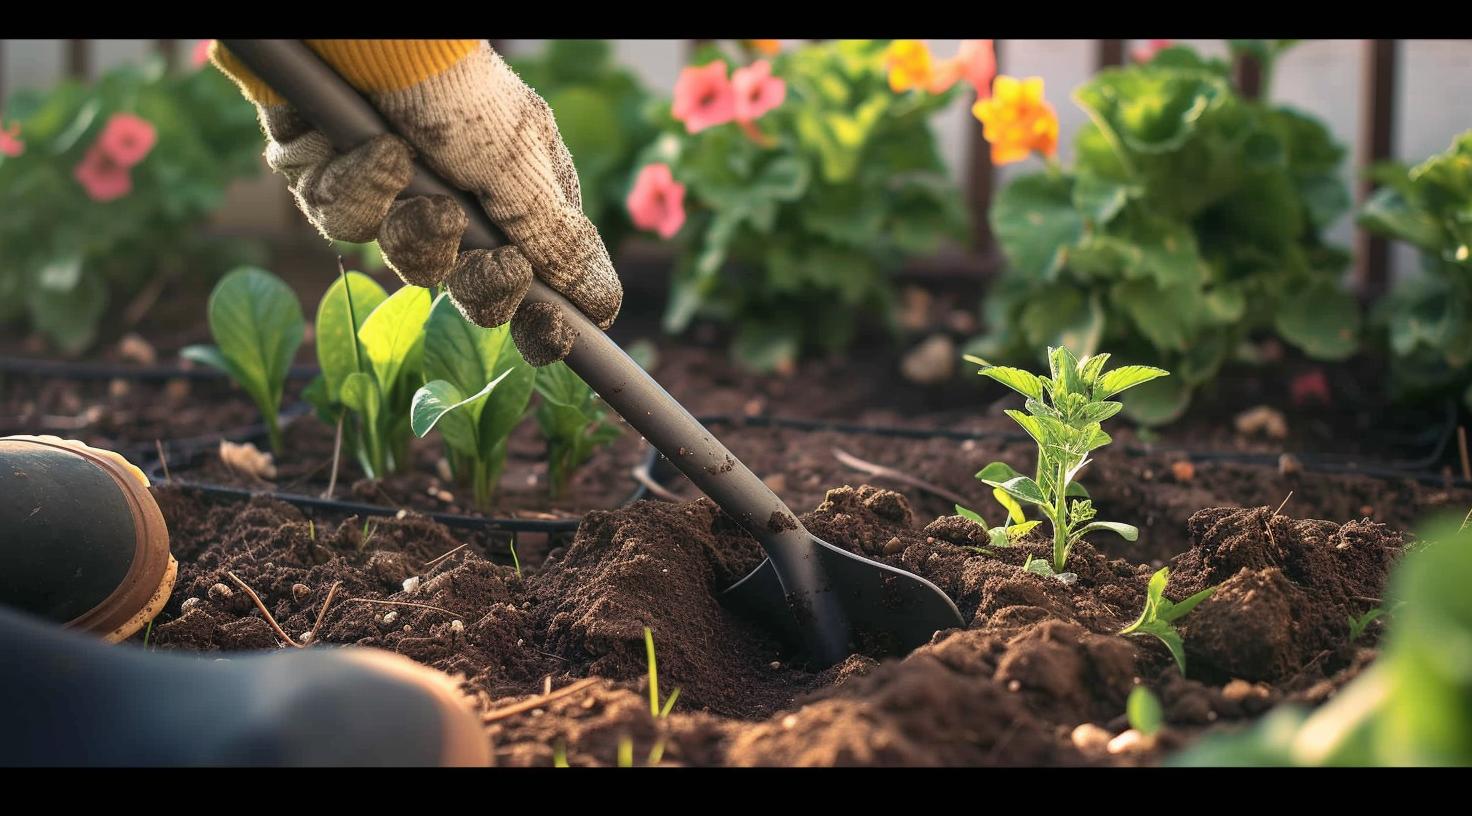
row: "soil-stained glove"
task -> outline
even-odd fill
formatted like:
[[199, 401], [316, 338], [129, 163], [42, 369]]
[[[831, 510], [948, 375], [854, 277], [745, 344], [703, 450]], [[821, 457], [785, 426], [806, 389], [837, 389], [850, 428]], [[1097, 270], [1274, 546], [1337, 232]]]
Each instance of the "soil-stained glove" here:
[[[327, 238], [355, 242], [377, 239], [387, 262], [408, 283], [425, 287], [444, 283], [466, 319], [486, 327], [512, 322], [512, 339], [530, 364], [541, 366], [565, 357], [576, 337], [554, 306], [521, 302], [534, 276], [569, 299], [602, 329], [611, 325], [621, 306], [622, 287], [596, 228], [583, 213], [576, 170], [546, 102], [516, 76], [485, 40], [309, 40], [307, 44], [372, 101], [404, 139], [385, 135], [342, 155], [218, 42], [212, 47], [212, 59], [256, 103], [267, 138], [266, 161], [286, 178], [301, 210]], [[398, 197], [411, 179], [415, 154], [450, 184], [471, 192], [512, 243], [499, 249], [458, 251], [468, 218], [452, 198], [440, 196]]]

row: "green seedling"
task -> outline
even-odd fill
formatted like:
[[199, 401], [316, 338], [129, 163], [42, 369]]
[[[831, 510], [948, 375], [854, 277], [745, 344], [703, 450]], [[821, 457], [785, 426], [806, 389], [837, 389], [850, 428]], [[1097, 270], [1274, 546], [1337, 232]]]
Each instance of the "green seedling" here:
[[1163, 726], [1164, 716], [1161, 704], [1156, 696], [1143, 685], [1136, 685], [1127, 699], [1126, 710], [1127, 718], [1132, 728], [1147, 738], [1155, 736]]
[[554, 746], [553, 753], [553, 761], [554, 767], [563, 768], [570, 767], [567, 759], [565, 743], [560, 741]]
[[487, 329], [467, 321], [446, 294], [435, 299], [425, 326], [423, 372], [428, 381], [414, 393], [410, 413], [412, 431], [421, 438], [437, 427], [449, 450], [452, 471], [461, 482], [472, 484], [475, 503], [484, 509], [490, 505], [506, 460], [508, 439], [525, 415], [538, 372], [522, 358], [511, 339], [509, 324]]
[[[644, 627], [644, 634], [647, 659], [651, 716], [658, 722], [667, 719], [680, 694], [680, 689], [676, 688], [661, 706], [659, 697], [658, 676], [655, 648], [650, 627]], [[665, 738], [662, 733], [652, 748], [648, 758], [648, 765], [656, 765], [661, 761], [665, 745]]]
[[370, 519], [364, 524], [357, 549], [360, 552], [364, 551], [374, 538], [378, 531], [378, 524], [376, 520]]
[[1076, 476], [1090, 462], [1089, 453], [1110, 443], [1111, 437], [1101, 429], [1101, 422], [1121, 411], [1122, 403], [1108, 399], [1134, 386], [1168, 375], [1164, 369], [1134, 365], [1103, 371], [1110, 354], [1102, 353], [1079, 360], [1065, 346], [1048, 350], [1051, 377], [1039, 377], [1022, 369], [992, 365], [968, 354], [965, 359], [981, 366], [980, 374], [994, 379], [1026, 397], [1026, 412], [1010, 409], [1006, 411], [1039, 445], [1036, 477], [1025, 477], [1003, 462], [993, 462], [981, 470], [975, 477], [994, 488], [994, 496], [1007, 509], [1010, 520], [1021, 521], [1024, 504], [1035, 505], [1053, 527], [1053, 573], [1063, 574], [1072, 547], [1087, 534], [1096, 531], [1111, 531], [1132, 542], [1139, 536], [1134, 526], [1116, 522], [1094, 521], [1095, 509]]
[[410, 432], [409, 408], [414, 390], [423, 383], [424, 327], [433, 305], [428, 290], [408, 285], [389, 295], [368, 276], [344, 270], [320, 303], [316, 321], [317, 354], [322, 373], [303, 393], [328, 424], [344, 423], [344, 442], [352, 449], [366, 476], [376, 480], [405, 466]]
[[1358, 617], [1351, 616], [1347, 617], [1349, 628], [1349, 641], [1353, 642], [1359, 640], [1371, 624], [1380, 618], [1387, 610], [1377, 606]]
[[958, 504], [955, 508], [956, 514], [977, 524], [987, 531], [989, 542], [988, 547], [975, 547], [971, 549], [987, 554], [993, 554], [989, 547], [1004, 548], [1012, 546], [1019, 539], [1042, 522], [1035, 520], [1030, 521], [1022, 519], [1020, 509], [1014, 516], [1009, 508], [1009, 521], [1013, 523], [993, 527], [989, 525], [981, 515]]
[[509, 550], [515, 569], [518, 579], [522, 577], [522, 571], [518, 555], [516, 549], [514, 534], [508, 544]]
[[248, 394], [260, 412], [268, 431], [271, 449], [279, 454], [282, 448], [279, 414], [287, 371], [304, 337], [305, 322], [299, 301], [289, 286], [266, 270], [243, 266], [227, 274], [212, 291], [207, 308], [210, 330], [216, 346], [193, 345], [179, 352], [184, 358], [223, 370]]
[[561, 496], [575, 471], [584, 462], [600, 447], [610, 444], [622, 434], [621, 428], [607, 419], [607, 413], [590, 387], [564, 363], [558, 362], [538, 369], [535, 387], [542, 400], [536, 411], [536, 419], [548, 446], [549, 490], [554, 498]]
[[1151, 578], [1148, 584], [1146, 604], [1138, 619], [1118, 634], [1125, 635], [1152, 635], [1166, 645], [1183, 675], [1187, 669], [1182, 638], [1175, 628], [1174, 622], [1185, 616], [1215, 591], [1215, 586], [1204, 589], [1179, 602], [1172, 602], [1164, 596], [1170, 570], [1163, 566]]

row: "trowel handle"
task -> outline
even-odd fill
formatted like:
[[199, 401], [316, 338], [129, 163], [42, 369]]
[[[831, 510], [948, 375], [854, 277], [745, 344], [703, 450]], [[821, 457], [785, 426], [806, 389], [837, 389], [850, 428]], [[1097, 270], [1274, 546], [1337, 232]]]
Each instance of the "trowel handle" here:
[[[802, 561], [808, 546], [806, 531], [778, 497], [583, 313], [540, 281], [533, 281], [528, 300], [556, 304], [578, 336], [565, 362], [629, 423], [731, 517], [754, 535], [780, 567]], [[300, 40], [222, 40], [222, 44], [278, 94], [290, 102], [302, 117], [326, 136], [342, 152], [392, 130], [375, 108]], [[456, 198], [470, 219], [461, 247], [490, 250], [506, 244], [506, 238], [469, 194], [452, 187], [421, 164], [406, 191], [408, 195], [448, 195]]]

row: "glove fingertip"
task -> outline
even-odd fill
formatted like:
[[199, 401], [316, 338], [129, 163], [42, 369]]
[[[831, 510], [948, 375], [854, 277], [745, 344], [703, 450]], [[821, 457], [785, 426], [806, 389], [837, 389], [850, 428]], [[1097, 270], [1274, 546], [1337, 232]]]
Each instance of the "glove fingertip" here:
[[541, 367], [561, 360], [569, 354], [578, 336], [576, 329], [563, 320], [560, 309], [551, 303], [524, 303], [511, 322], [511, 333], [513, 341], [528, 363], [535, 367]]

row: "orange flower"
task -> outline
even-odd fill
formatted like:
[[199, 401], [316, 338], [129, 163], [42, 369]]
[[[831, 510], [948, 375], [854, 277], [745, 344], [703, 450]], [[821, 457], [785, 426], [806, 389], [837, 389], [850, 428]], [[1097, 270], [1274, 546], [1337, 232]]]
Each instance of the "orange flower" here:
[[769, 56], [773, 56], [781, 52], [783, 42], [779, 39], [749, 39], [744, 42], [752, 49], [758, 52]]
[[918, 87], [929, 87], [935, 78], [934, 65], [929, 48], [922, 40], [900, 39], [891, 43], [886, 52], [885, 61], [889, 71], [889, 85], [894, 92], [899, 93]]
[[991, 145], [992, 164], [999, 165], [1025, 160], [1034, 150], [1050, 158], [1057, 153], [1058, 119], [1055, 111], [1043, 97], [1044, 84], [1042, 77], [1033, 77], [1023, 80], [1004, 75], [996, 77], [991, 98], [977, 100], [972, 112], [983, 125], [983, 136]]

